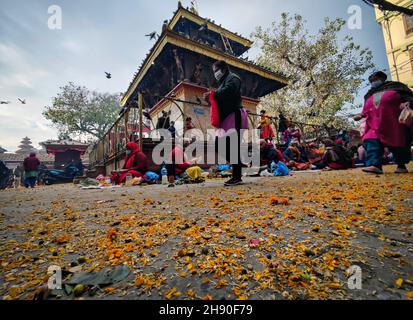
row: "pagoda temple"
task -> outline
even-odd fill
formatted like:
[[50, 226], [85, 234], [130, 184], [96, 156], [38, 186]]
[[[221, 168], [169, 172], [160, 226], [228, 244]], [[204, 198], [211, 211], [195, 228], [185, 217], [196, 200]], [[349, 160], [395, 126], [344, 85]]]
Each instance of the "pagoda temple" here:
[[18, 150], [14, 153], [23, 155], [28, 156], [30, 153], [35, 152], [37, 153], [37, 150], [33, 147], [32, 142], [30, 138], [26, 136], [27, 137], [23, 138], [18, 147]]
[[[261, 98], [288, 85], [288, 79], [283, 75], [275, 73], [242, 57], [251, 47], [253, 43], [247, 39], [218, 25], [214, 21], [198, 16], [197, 11], [184, 8], [179, 1], [178, 9], [170, 21], [165, 21], [162, 28], [162, 33], [146, 57], [121, 100], [122, 112], [121, 116], [101, 141], [97, 143], [90, 156], [91, 164], [103, 166], [106, 172], [121, 167], [124, 154], [124, 149], [127, 142], [131, 140], [137, 141], [142, 134], [144, 152], [149, 154], [151, 150], [151, 139], [144, 139], [143, 133], [147, 133], [156, 128], [159, 118], [164, 114], [168, 115], [170, 121], [174, 121], [178, 135], [183, 136], [185, 119], [191, 118], [195, 127], [205, 133], [207, 129], [211, 129], [209, 108], [200, 98], [209, 88], [218, 87], [212, 71], [212, 64], [219, 59], [227, 62], [231, 70], [242, 79], [242, 105], [253, 114], [257, 113], [257, 106]], [[139, 96], [143, 97], [140, 103], [146, 117], [139, 122], [138, 119], [142, 112], [138, 112]], [[251, 127], [256, 128], [257, 123], [256, 118], [251, 117]]]

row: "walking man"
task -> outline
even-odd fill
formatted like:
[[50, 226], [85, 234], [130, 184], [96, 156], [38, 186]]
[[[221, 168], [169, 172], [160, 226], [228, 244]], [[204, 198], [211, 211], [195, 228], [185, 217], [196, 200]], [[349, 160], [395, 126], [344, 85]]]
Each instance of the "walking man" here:
[[24, 158], [24, 165], [23, 163], [25, 173], [25, 177], [24, 182], [26, 188], [30, 187], [33, 188], [35, 187], [38, 173], [39, 165], [40, 167], [40, 162], [35, 153], [30, 153], [29, 157]]

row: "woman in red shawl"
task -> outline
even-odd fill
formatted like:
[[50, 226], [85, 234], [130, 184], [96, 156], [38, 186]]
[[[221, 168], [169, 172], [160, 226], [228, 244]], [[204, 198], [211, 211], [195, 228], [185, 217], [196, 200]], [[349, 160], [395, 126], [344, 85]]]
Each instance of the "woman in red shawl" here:
[[131, 175], [133, 177], [143, 177], [149, 168], [149, 164], [148, 160], [146, 156], [140, 149], [138, 145], [134, 142], [128, 142], [126, 148], [126, 154], [125, 163], [122, 170], [118, 172], [112, 172], [111, 179], [116, 184], [118, 185], [126, 182], [127, 175]]

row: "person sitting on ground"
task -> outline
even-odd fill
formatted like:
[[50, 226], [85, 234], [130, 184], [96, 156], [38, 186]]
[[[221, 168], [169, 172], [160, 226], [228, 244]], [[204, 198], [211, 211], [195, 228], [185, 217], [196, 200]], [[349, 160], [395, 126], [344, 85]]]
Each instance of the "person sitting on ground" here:
[[265, 141], [266, 143], [271, 145], [275, 150], [277, 152], [278, 158], [279, 158], [281, 162], [286, 163], [286, 161], [281, 150], [278, 148], [276, 144], [273, 140], [274, 139], [265, 139]]
[[341, 140], [344, 147], [347, 147], [350, 141], [349, 135], [348, 134], [346, 130], [342, 129], [341, 128], [337, 137], [337, 140]]
[[302, 133], [301, 129], [296, 125], [293, 125], [292, 128], [291, 135], [292, 139], [297, 139], [299, 143], [301, 143]]
[[30, 188], [28, 187], [34, 188], [36, 184], [39, 166], [40, 166], [40, 162], [35, 153], [33, 151], [29, 156], [24, 159], [24, 163], [23, 164], [25, 173], [25, 177], [24, 182], [26, 188]]
[[126, 153], [125, 162], [122, 170], [118, 171], [113, 171], [111, 175], [111, 181], [118, 185], [126, 182], [127, 175], [131, 175], [134, 178], [142, 178], [149, 169], [149, 163], [148, 159], [144, 153], [140, 149], [138, 145], [134, 142], [128, 142], [126, 148]]
[[285, 131], [283, 132], [283, 136], [282, 136], [285, 147], [287, 147], [290, 145], [292, 138], [292, 134], [291, 136], [293, 129], [294, 131], [294, 125], [290, 124], [289, 124]]
[[169, 161], [173, 163], [167, 165], [166, 167], [167, 169], [170, 182], [172, 182], [172, 178], [175, 179], [175, 177], [179, 176], [183, 173], [191, 166], [191, 162], [187, 161], [186, 160], [186, 156], [183, 149], [178, 145], [176, 145], [172, 151], [169, 157]]
[[298, 140], [294, 139], [295, 140], [292, 140], [288, 148], [284, 151], [283, 156], [287, 162], [293, 161], [296, 162], [303, 162], [301, 157], [301, 153], [299, 148], [299, 144]]
[[[168, 160], [169, 164], [165, 165], [168, 172], [168, 178], [170, 183], [174, 182], [176, 177], [180, 177], [190, 168], [198, 163], [202, 158], [195, 158], [189, 161], [183, 149], [179, 143], [180, 140], [178, 140], [177, 143], [170, 154]], [[185, 148], [190, 143], [185, 142], [183, 146]]]
[[326, 148], [326, 151], [323, 157], [323, 162], [327, 165], [329, 169], [336, 170], [345, 170], [354, 167], [354, 165], [352, 157], [347, 150], [343, 146], [335, 144], [332, 140], [328, 139], [323, 141]]
[[307, 163], [305, 155], [302, 151], [302, 148], [300, 144], [297, 139], [293, 139], [289, 147], [284, 151], [283, 155], [286, 161], [287, 161], [287, 165], [290, 169], [295, 170], [306, 170], [310, 168], [310, 164]]
[[311, 142], [306, 149], [306, 155], [309, 163], [314, 167], [311, 168], [316, 169], [322, 169], [326, 167], [325, 163], [323, 161], [323, 154], [318, 145], [316, 142]]
[[273, 144], [265, 140], [260, 140], [260, 146], [262, 159], [263, 161], [267, 166], [268, 171], [271, 172], [271, 166], [272, 162], [278, 163], [280, 161], [285, 163], [285, 159], [280, 157], [280, 154], [273, 145]]
[[299, 142], [298, 141], [298, 139], [296, 139], [298, 143], [297, 145], [297, 147], [300, 152], [301, 161], [306, 163], [309, 162], [309, 161], [306, 150], [307, 150], [307, 147], [302, 144]]

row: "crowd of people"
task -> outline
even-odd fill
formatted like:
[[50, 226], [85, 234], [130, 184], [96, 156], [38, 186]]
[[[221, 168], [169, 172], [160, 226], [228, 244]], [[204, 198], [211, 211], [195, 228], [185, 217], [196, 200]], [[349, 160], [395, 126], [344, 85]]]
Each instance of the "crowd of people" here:
[[[405, 85], [398, 82], [387, 81], [387, 76], [382, 72], [376, 72], [368, 78], [372, 86], [365, 97], [365, 103], [361, 114], [355, 117], [355, 121], [365, 120], [365, 129], [362, 135], [362, 143], [349, 147], [350, 140], [346, 131], [342, 130], [333, 138], [320, 138], [310, 142], [306, 141], [299, 126], [288, 120], [283, 114], [279, 114], [278, 138], [282, 138], [282, 143], [275, 144], [276, 134], [272, 128], [272, 123], [266, 110], [261, 111], [259, 129], [261, 133], [261, 163], [270, 174], [283, 175], [290, 170], [294, 171], [311, 170], [346, 170], [360, 165], [365, 173], [383, 174], [383, 164], [394, 162], [397, 166], [396, 173], [408, 173], [407, 165], [412, 159], [411, 147], [413, 134], [413, 92]], [[217, 89], [212, 89], [204, 94], [204, 99], [211, 104], [211, 124], [214, 116], [214, 126], [219, 130], [216, 139], [215, 150], [218, 155], [221, 150], [217, 145], [226, 144], [225, 152], [220, 156], [232, 166], [232, 178], [224, 183], [227, 187], [242, 184], [242, 168], [247, 166], [241, 162], [240, 151], [241, 138], [240, 129], [248, 129], [248, 112], [242, 107], [241, 88], [241, 79], [231, 71], [225, 61], [218, 61], [212, 65], [212, 70], [219, 85]], [[126, 147], [126, 158], [122, 169], [111, 173], [110, 181], [115, 184], [125, 183], [128, 178], [143, 180], [148, 177], [149, 161], [147, 157], [135, 142], [129, 142]], [[169, 156], [171, 164], [159, 166], [158, 178], [164, 172], [168, 172], [168, 182], [172, 184], [176, 178], [183, 175], [199, 177], [202, 171], [197, 165], [197, 159], [187, 160], [183, 149], [176, 145]], [[24, 171], [24, 186], [34, 188], [40, 163], [34, 153], [24, 160], [24, 168], [20, 174], [16, 172], [16, 177], [21, 177]], [[170, 113], [163, 112], [162, 117], [158, 119], [156, 129], [167, 128], [173, 137], [177, 139], [174, 122], [170, 121]], [[234, 134], [239, 148], [234, 163], [229, 142]], [[189, 116], [185, 121], [185, 129], [194, 129], [192, 120]], [[150, 178], [157, 174], [150, 172]]]
[[261, 114], [262, 120], [260, 124], [263, 154], [267, 162], [284, 162], [291, 170], [321, 169], [326, 170], [342, 170], [352, 168], [360, 165], [365, 173], [383, 174], [383, 165], [393, 163], [397, 165], [395, 173], [408, 173], [407, 164], [412, 160], [413, 111], [411, 107], [413, 103], [413, 92], [405, 85], [398, 82], [387, 81], [387, 75], [382, 72], [376, 72], [369, 77], [371, 87], [365, 97], [365, 102], [362, 112], [353, 119], [356, 121], [365, 120], [364, 132], [362, 134], [362, 144], [348, 148], [350, 140], [346, 131], [342, 129], [334, 139], [325, 139], [307, 144], [302, 142], [302, 132], [298, 127], [290, 123], [281, 113], [279, 121], [279, 130], [282, 135], [285, 150], [281, 153], [272, 141], [274, 136], [268, 133], [272, 131], [263, 129], [265, 125], [271, 125], [265, 120], [269, 117], [264, 110]]
[[261, 153], [263, 161], [267, 166], [269, 170], [273, 162], [277, 163], [282, 161], [291, 171], [314, 170], [344, 170], [352, 168], [359, 162], [358, 153], [353, 153], [353, 150], [345, 147], [342, 140], [338, 139], [334, 141], [330, 139], [324, 139], [318, 142], [316, 141], [309, 143], [301, 143], [297, 138], [293, 138], [285, 147], [277, 147], [273, 140], [269, 139], [261, 140]]

